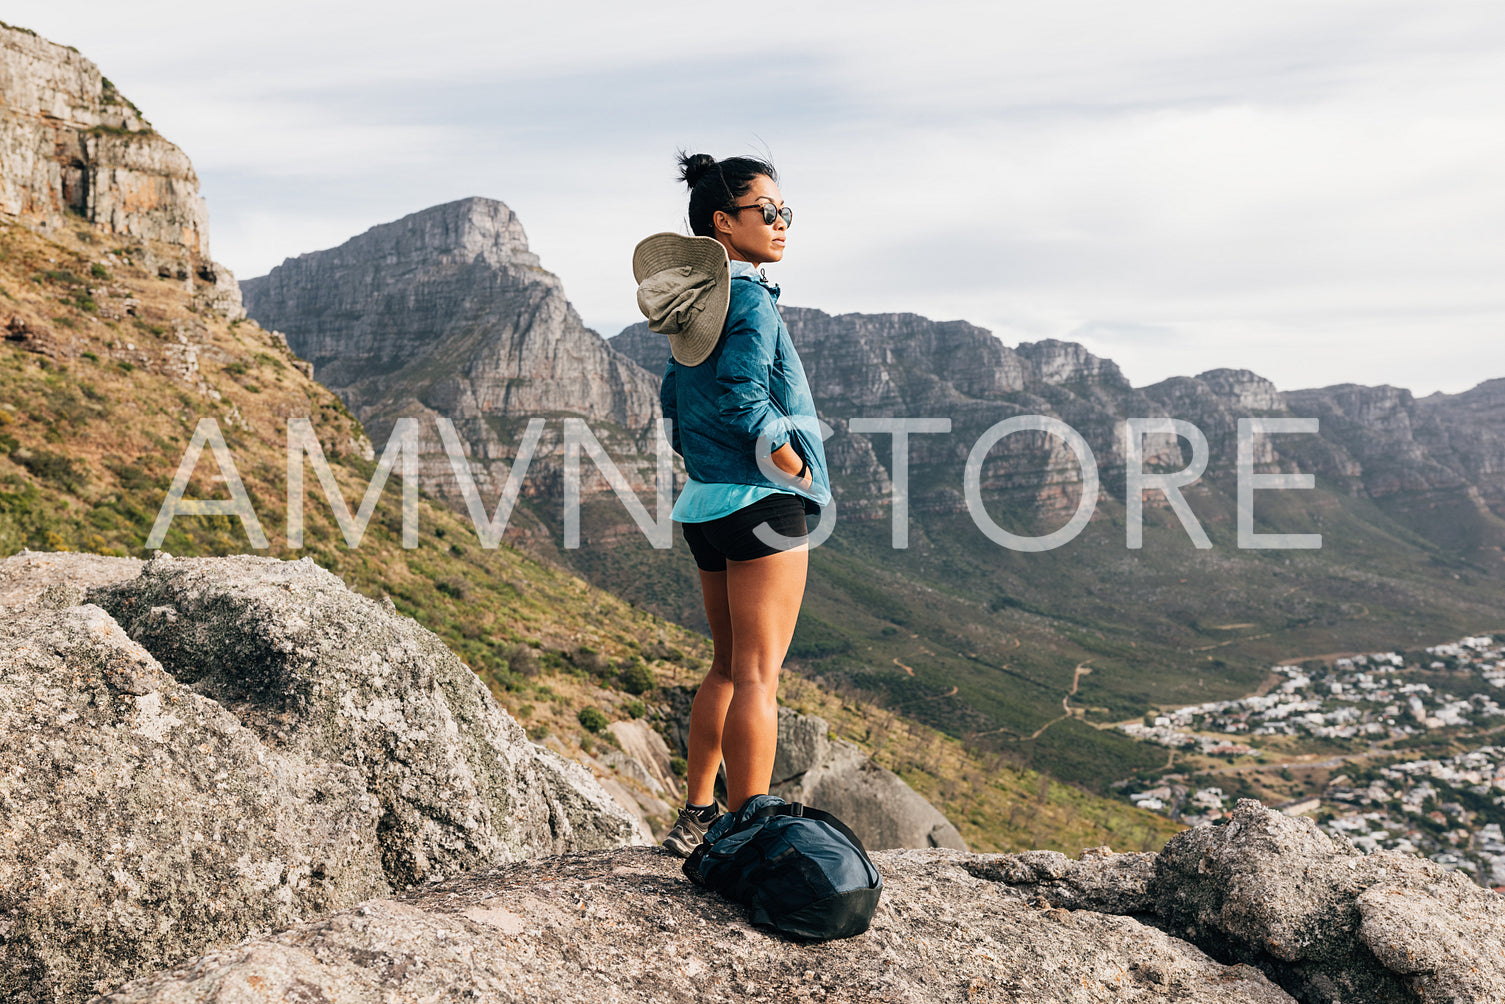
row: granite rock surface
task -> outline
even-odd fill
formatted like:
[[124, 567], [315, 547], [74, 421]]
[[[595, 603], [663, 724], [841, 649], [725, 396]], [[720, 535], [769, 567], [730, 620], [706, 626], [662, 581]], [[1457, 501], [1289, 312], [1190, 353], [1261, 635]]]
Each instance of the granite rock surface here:
[[22, 552], [0, 568], [0, 876], [0, 999], [27, 1002], [75, 1001], [217, 946], [475, 868], [579, 849], [620, 846], [645, 837], [583, 768], [531, 743], [468, 668], [417, 623], [351, 591], [313, 563], [254, 557], [133, 560]]
[[615, 846], [632, 840], [635, 827], [581, 768], [529, 742], [520, 726], [497, 705], [478, 678], [429, 631], [380, 604], [350, 591], [339, 578], [306, 559], [294, 562], [252, 557], [182, 559], [163, 556], [149, 562], [138, 578], [89, 593], [176, 678], [231, 711], [269, 747], [357, 768], [381, 806], [383, 861], [389, 883], [398, 888], [479, 865], [576, 849]]
[[1284, 816], [1248, 799], [1240, 801], [1225, 825], [1192, 828], [1169, 841], [1155, 862], [1155, 911], [1169, 931], [1207, 949], [1213, 956], [1258, 966], [1303, 1002], [1430, 1003], [1505, 1001], [1505, 898], [1425, 859], [1388, 850], [1367, 856], [1321, 832], [1310, 818]]
[[1444, 1004], [1505, 1001], [1505, 898], [1421, 857], [1386, 851], [1367, 856], [1321, 832], [1309, 818], [1287, 816], [1245, 798], [1222, 824], [1193, 827], [1172, 838], [1159, 854], [1112, 854], [1105, 848], [1087, 850], [1076, 862], [1054, 852], [975, 856], [963, 864], [971, 873], [1002, 883], [1020, 897], [1075, 909], [1088, 909], [1149, 918], [1162, 930], [1191, 942], [1223, 962], [1256, 967], [1305, 1004]]
[[961, 867], [966, 856], [944, 851], [879, 851], [873, 857], [885, 880], [884, 896], [870, 931], [851, 940], [814, 944], [785, 940], [748, 925], [741, 907], [690, 884], [680, 873], [679, 860], [655, 849], [632, 849], [569, 855], [465, 876], [394, 899], [375, 900], [274, 936], [225, 947], [159, 976], [138, 981], [108, 999], [119, 1004], [173, 1004], [297, 1000], [341, 1003], [430, 1000], [541, 1001], [575, 1004], [636, 1001], [1008, 1002], [1012, 1004], [1072, 1004], [1103, 1001], [1180, 1002], [1184, 1004], [1279, 1004], [1293, 999], [1251, 966], [1219, 964], [1192, 946], [1131, 918], [1027, 903]]
[[380, 810], [358, 770], [269, 749], [231, 713], [175, 680], [103, 610], [92, 604], [55, 609], [40, 603], [0, 618], [0, 999], [21, 1004], [77, 1000], [225, 942], [275, 929], [388, 892], [377, 837]]

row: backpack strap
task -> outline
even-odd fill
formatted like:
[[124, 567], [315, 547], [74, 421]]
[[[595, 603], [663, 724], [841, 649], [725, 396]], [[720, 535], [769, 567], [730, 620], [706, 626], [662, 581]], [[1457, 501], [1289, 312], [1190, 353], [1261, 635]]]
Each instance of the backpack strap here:
[[771, 816], [785, 816], [809, 818], [829, 825], [853, 844], [862, 856], [870, 862], [870, 857], [863, 844], [847, 825], [836, 817], [823, 811], [806, 806], [798, 802], [767, 806], [752, 815], [748, 822]]
[[702, 887], [706, 887], [706, 882], [700, 870], [700, 865], [708, 850], [710, 845], [702, 841], [684, 861], [682, 865], [682, 873], [695, 884]]

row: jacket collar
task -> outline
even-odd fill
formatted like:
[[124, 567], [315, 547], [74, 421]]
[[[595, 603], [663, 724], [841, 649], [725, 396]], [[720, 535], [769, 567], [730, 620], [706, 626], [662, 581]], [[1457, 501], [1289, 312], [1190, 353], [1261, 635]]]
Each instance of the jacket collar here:
[[730, 270], [731, 279], [746, 279], [761, 284], [776, 301], [779, 297], [780, 286], [769, 281], [763, 271], [746, 262], [738, 261], [729, 262]]

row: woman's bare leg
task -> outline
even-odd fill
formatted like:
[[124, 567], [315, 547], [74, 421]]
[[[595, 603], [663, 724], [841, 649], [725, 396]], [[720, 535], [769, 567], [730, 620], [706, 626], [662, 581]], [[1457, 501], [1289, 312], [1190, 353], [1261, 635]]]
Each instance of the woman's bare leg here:
[[713, 641], [713, 655], [710, 669], [697, 690], [691, 709], [687, 756], [687, 802], [706, 806], [713, 801], [715, 776], [722, 759], [723, 726], [733, 694], [733, 679], [731, 675], [732, 627], [727, 595], [727, 572], [700, 571], [703, 599]]
[[803, 546], [747, 561], [727, 561], [725, 592], [732, 640], [729, 663], [731, 694], [725, 710], [719, 745], [726, 764], [728, 808], [736, 811], [749, 797], [769, 791], [777, 740], [777, 680], [795, 628], [805, 588], [808, 565], [808, 546]]

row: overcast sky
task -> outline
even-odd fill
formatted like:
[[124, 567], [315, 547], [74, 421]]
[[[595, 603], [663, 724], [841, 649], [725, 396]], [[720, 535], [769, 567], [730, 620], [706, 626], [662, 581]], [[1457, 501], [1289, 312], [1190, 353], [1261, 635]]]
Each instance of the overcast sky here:
[[479, 194], [508, 202], [587, 323], [608, 336], [637, 319], [629, 252], [642, 235], [684, 226], [684, 189], [672, 179], [676, 146], [714, 154], [765, 153], [775, 159], [795, 221], [785, 262], [770, 268], [788, 304], [841, 312], [906, 311], [985, 325], [1010, 344], [1047, 337], [1074, 339], [1117, 361], [1136, 386], [1217, 367], [1250, 368], [1288, 389], [1351, 381], [1455, 392], [1505, 371], [1505, 4], [1408, 0], [1205, 2], [603, 4], [223, 2], [9, 0], [3, 19], [82, 50], [196, 165], [211, 212], [213, 254], [243, 278], [264, 273], [286, 257], [332, 246], [371, 226], [452, 199]]

